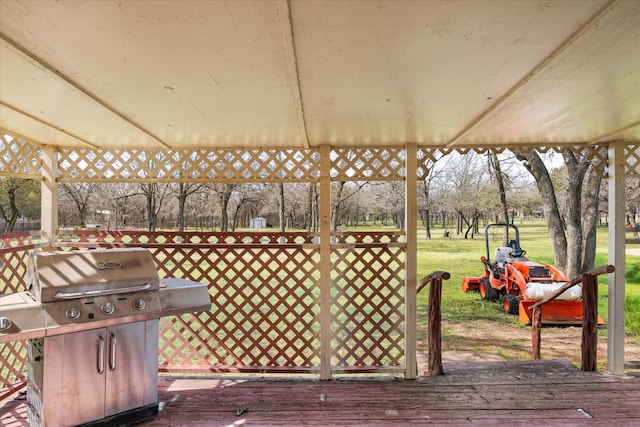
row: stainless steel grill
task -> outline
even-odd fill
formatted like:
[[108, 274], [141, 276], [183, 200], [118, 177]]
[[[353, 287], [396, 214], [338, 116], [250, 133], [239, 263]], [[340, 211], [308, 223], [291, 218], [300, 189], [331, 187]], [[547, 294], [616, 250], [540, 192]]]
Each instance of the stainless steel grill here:
[[27, 399], [29, 423], [34, 426], [99, 425], [128, 425], [157, 414], [158, 319], [164, 316], [211, 309], [206, 285], [182, 279], [159, 279], [151, 254], [148, 250], [139, 248], [118, 248], [101, 250], [61, 252], [39, 252], [31, 255], [28, 281], [29, 291], [0, 296], [0, 342], [27, 339], [29, 344]]

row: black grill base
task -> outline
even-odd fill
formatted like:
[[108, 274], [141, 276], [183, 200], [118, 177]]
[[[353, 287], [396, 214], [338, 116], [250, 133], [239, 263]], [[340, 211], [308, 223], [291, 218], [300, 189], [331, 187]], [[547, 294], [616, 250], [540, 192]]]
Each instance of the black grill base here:
[[77, 427], [94, 427], [94, 426], [124, 427], [134, 425], [145, 421], [158, 415], [158, 404], [154, 403], [143, 407], [137, 408], [124, 412], [102, 419], [83, 424]]

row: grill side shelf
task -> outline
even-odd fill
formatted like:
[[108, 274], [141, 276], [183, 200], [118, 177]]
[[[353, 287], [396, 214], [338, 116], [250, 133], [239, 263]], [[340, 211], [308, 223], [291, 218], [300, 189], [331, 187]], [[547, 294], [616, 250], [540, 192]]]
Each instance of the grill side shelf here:
[[211, 301], [207, 286], [201, 283], [179, 278], [166, 278], [160, 280], [159, 290], [160, 296], [160, 303], [162, 312], [162, 316], [167, 316], [199, 311], [207, 311], [211, 309]]

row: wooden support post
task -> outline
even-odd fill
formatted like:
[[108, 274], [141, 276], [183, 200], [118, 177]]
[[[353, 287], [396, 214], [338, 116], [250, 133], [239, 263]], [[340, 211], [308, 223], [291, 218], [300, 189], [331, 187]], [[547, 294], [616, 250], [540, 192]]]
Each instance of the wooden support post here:
[[330, 380], [332, 375], [331, 359], [332, 355], [331, 306], [332, 302], [331, 291], [332, 286], [331, 275], [331, 224], [330, 220], [331, 212], [331, 195], [330, 168], [331, 162], [330, 158], [331, 146], [321, 144], [320, 149], [320, 225], [319, 229], [320, 243], [320, 376], [320, 380]]
[[430, 285], [428, 313], [428, 334], [429, 338], [428, 343], [428, 369], [429, 375], [444, 375], [442, 363], [441, 338], [441, 303], [442, 281], [442, 277], [432, 277]]
[[583, 300], [582, 304], [583, 312], [582, 338], [581, 347], [581, 371], [597, 371], [597, 365], [597, 307], [598, 291], [597, 276], [593, 276], [585, 273], [582, 277], [582, 294]]
[[406, 151], [405, 205], [405, 237], [406, 241], [405, 262], [405, 282], [404, 286], [405, 298], [405, 346], [405, 379], [415, 379], [417, 375], [417, 365], [416, 350], [417, 332], [416, 328], [417, 318], [417, 295], [416, 291], [417, 273], [417, 214], [418, 210], [417, 203], [417, 150], [416, 143], [407, 144]]
[[582, 283], [583, 310], [582, 313], [583, 318], [582, 343], [582, 370], [587, 371], [596, 371], [597, 330], [598, 322], [597, 305], [598, 301], [597, 278], [598, 275], [614, 273], [615, 269], [614, 265], [607, 265], [593, 269], [576, 278], [573, 279], [555, 291], [552, 295], [545, 299], [537, 302], [530, 307], [533, 309], [532, 330], [532, 336], [533, 358], [537, 360], [540, 359], [540, 351], [542, 316], [542, 306], [558, 297], [561, 294], [572, 286]]
[[533, 306], [532, 327], [532, 336], [533, 358], [535, 360], [541, 360], [541, 339], [542, 317], [542, 306]]
[[56, 239], [58, 224], [58, 192], [56, 179], [58, 170], [57, 151], [55, 147], [51, 146], [43, 146], [41, 160], [42, 161], [41, 168], [42, 179], [41, 186], [41, 228], [43, 233], [42, 240], [47, 240], [53, 243]]
[[621, 141], [610, 142], [608, 154], [608, 207], [609, 219], [608, 234], [609, 238], [608, 253], [609, 264], [616, 265], [617, 273], [609, 275], [608, 288], [607, 351], [607, 369], [611, 372], [619, 375], [624, 373], [624, 353], [625, 333], [624, 329], [625, 319], [625, 279], [626, 259], [624, 242], [625, 238], [625, 143]]

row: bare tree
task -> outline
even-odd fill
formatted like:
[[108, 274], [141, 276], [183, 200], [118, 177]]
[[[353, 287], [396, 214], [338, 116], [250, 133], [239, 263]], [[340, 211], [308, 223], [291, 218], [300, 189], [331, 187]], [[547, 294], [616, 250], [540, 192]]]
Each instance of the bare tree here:
[[405, 197], [405, 189], [403, 181], [383, 181], [385, 182], [371, 183], [371, 186], [374, 190], [375, 201], [378, 208], [381, 209], [393, 219], [393, 221], [399, 229], [404, 230]]
[[286, 227], [285, 218], [285, 200], [284, 183], [279, 181], [278, 186], [278, 208], [279, 226], [280, 232], [284, 232]]
[[186, 183], [180, 182], [177, 186], [176, 196], [178, 199], [178, 231], [183, 233], [185, 226], [185, 211], [187, 198], [192, 195], [204, 188], [206, 188], [206, 184], [202, 183]]
[[228, 209], [230, 202], [232, 196], [239, 184], [235, 183], [221, 183], [219, 184], [214, 184], [212, 187], [218, 197], [220, 204], [221, 215], [220, 224], [220, 230], [223, 232], [229, 232], [229, 214]]
[[317, 232], [319, 224], [319, 194], [317, 184], [313, 182], [310, 182], [308, 187], [307, 204], [305, 219], [306, 224], [305, 227], [309, 232]]
[[495, 198], [495, 191], [491, 191], [490, 178], [478, 155], [474, 153], [451, 158], [447, 170], [447, 176], [448, 184], [454, 193], [453, 207], [458, 215], [458, 233], [464, 232], [464, 238], [472, 237], [478, 230], [480, 217], [486, 212], [486, 207], [492, 208], [497, 205]]
[[340, 213], [341, 207], [344, 202], [356, 194], [368, 184], [368, 182], [351, 183], [349, 186], [346, 181], [340, 181], [335, 186], [335, 194], [332, 201], [332, 231], [336, 232], [340, 223], [341, 216]]
[[114, 183], [107, 184], [101, 188], [104, 199], [109, 200], [113, 218], [113, 226], [116, 230], [128, 226], [131, 219], [131, 214], [141, 211], [144, 212], [144, 207], [142, 206], [138, 209], [132, 205], [136, 203], [140, 192], [137, 184], [129, 183]]
[[96, 183], [61, 183], [60, 186], [62, 194], [68, 196], [72, 201], [77, 211], [79, 220], [79, 224], [82, 228], [86, 226], [87, 217], [91, 199], [96, 196], [96, 190], [100, 185]]
[[433, 198], [431, 197], [432, 189], [439, 175], [443, 173], [443, 169], [435, 169], [435, 164], [433, 161], [429, 161], [425, 166], [429, 169], [424, 177], [418, 183], [419, 191], [419, 209], [422, 221], [425, 227], [426, 238], [431, 239], [431, 209], [434, 204]]
[[146, 198], [146, 207], [148, 226], [148, 231], [155, 231], [158, 225], [158, 215], [167, 197], [171, 191], [171, 184], [166, 184], [151, 183], [147, 184], [140, 184], [140, 191]]
[[625, 187], [626, 211], [627, 212], [626, 219], [626, 224], [637, 226], [639, 221], [638, 216], [640, 209], [640, 178], [627, 178]]
[[[565, 271], [569, 277], [574, 277], [584, 271], [585, 261], [590, 262], [592, 257], [591, 251], [595, 251], [595, 245], [588, 243], [587, 239], [595, 238], [595, 228], [598, 222], [591, 217], [597, 214], [597, 193], [599, 188], [592, 186], [595, 178], [587, 171], [593, 167], [589, 161], [578, 153], [568, 148], [561, 153], [566, 167], [568, 182], [566, 188], [566, 204], [563, 215], [548, 171], [539, 154], [533, 150], [525, 154], [515, 151], [516, 156], [533, 176], [535, 180], [542, 199], [544, 212], [553, 246], [555, 263], [558, 268]], [[588, 204], [583, 204], [583, 199], [591, 200]]]
[[505, 223], [509, 223], [508, 206], [507, 208], [506, 193], [505, 178], [503, 173], [501, 169], [501, 164], [499, 159], [495, 150], [491, 149], [488, 151], [488, 155], [490, 171], [498, 186], [499, 191], [502, 219]]
[[252, 205], [257, 206], [260, 200], [260, 196], [255, 186], [242, 185], [236, 188], [236, 197], [234, 197], [233, 204], [232, 231], [235, 231], [239, 224], [239, 220], [240, 214], [245, 207]]

